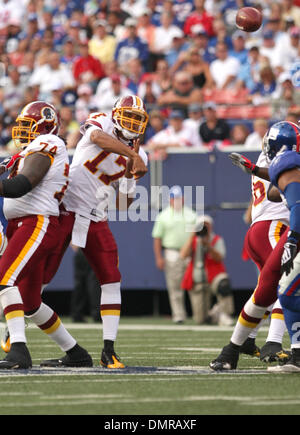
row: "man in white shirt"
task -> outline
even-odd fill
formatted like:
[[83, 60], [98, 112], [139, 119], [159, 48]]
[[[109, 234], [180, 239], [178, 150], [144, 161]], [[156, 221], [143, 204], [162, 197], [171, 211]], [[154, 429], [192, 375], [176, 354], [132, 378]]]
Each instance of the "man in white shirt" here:
[[216, 47], [216, 53], [217, 59], [212, 62], [210, 66], [210, 70], [215, 84], [218, 89], [224, 89], [232, 87], [235, 82], [239, 72], [240, 68], [240, 63], [237, 59], [233, 57], [228, 55], [228, 48], [225, 42], [219, 42]]
[[201, 140], [194, 134], [194, 130], [188, 127], [184, 126], [184, 114], [179, 110], [173, 110], [170, 114], [169, 119], [169, 123], [168, 127], [164, 129], [152, 137], [147, 144], [150, 150], [157, 151], [163, 157], [167, 151], [167, 148], [172, 147], [194, 147], [194, 148], [202, 146]]

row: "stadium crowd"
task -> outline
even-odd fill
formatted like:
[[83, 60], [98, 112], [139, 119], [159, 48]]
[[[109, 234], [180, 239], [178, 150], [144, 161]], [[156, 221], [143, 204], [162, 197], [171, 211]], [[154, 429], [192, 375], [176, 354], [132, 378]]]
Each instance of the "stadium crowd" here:
[[[260, 144], [256, 139], [262, 137], [269, 123], [287, 117], [298, 120], [300, 116], [300, 43], [300, 0], [267, 0], [260, 2], [248, 0], [34, 0], [0, 0], [0, 146], [3, 151], [14, 152], [11, 140], [11, 128], [20, 109], [31, 100], [47, 100], [60, 110], [62, 121], [61, 133], [67, 140], [69, 148], [75, 148], [79, 135], [79, 125], [91, 111], [109, 112], [118, 97], [130, 93], [138, 94], [145, 102], [151, 118], [143, 141], [151, 150], [165, 153], [167, 145], [189, 147], [210, 147], [215, 145]], [[244, 33], [235, 27], [235, 12], [242, 6], [254, 6], [261, 10], [264, 18], [262, 27], [255, 33]]]

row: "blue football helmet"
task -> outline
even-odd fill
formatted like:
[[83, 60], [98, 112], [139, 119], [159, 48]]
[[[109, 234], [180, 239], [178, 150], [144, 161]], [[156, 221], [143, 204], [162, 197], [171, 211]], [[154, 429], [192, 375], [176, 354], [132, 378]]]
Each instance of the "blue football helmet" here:
[[270, 161], [273, 159], [283, 146], [286, 146], [286, 150], [300, 152], [300, 128], [294, 123], [287, 121], [283, 121], [275, 123], [271, 126], [265, 135], [263, 141], [263, 151], [267, 157]]

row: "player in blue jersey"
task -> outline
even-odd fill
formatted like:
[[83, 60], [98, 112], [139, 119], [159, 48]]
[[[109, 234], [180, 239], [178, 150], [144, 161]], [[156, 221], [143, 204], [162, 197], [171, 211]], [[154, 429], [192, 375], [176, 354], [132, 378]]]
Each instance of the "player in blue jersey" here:
[[269, 371], [288, 372], [300, 372], [300, 255], [299, 251], [300, 241], [300, 156], [297, 152], [289, 150], [284, 146], [272, 161], [269, 170], [270, 179], [273, 185], [278, 188], [287, 203], [290, 213], [290, 227], [281, 260], [281, 269], [282, 275], [279, 283], [278, 292], [278, 297], [283, 309], [286, 324], [290, 338], [292, 353], [291, 359], [284, 366], [269, 367]]
[[[278, 188], [284, 196], [290, 210], [291, 230], [284, 233], [262, 268], [259, 281], [253, 295], [245, 305], [240, 315], [231, 337], [230, 343], [223, 348], [219, 356], [209, 364], [212, 370], [231, 370], [236, 368], [238, 363], [240, 348], [253, 328], [263, 317], [267, 307], [276, 301], [278, 283], [283, 272], [288, 276], [297, 252], [297, 236], [300, 240], [300, 231], [295, 230], [295, 221], [300, 227], [300, 216], [295, 219], [294, 206], [286, 190], [288, 183], [288, 178], [291, 171], [299, 173], [299, 180], [292, 183], [300, 183], [300, 171], [300, 157], [298, 153], [300, 149], [300, 129], [296, 124], [285, 121], [275, 124], [269, 129], [264, 140], [263, 149], [270, 162], [274, 160], [269, 176], [276, 186], [272, 186], [273, 196], [275, 191], [274, 199], [280, 199]], [[288, 299], [289, 307], [285, 299], [293, 295], [282, 290], [284, 286], [280, 285], [282, 295], [278, 298], [283, 306], [285, 316], [289, 316], [289, 312], [296, 298]], [[291, 321], [287, 326], [291, 337], [295, 325], [295, 321]], [[290, 365], [295, 366], [293, 360], [295, 351], [293, 350]], [[297, 314], [300, 327], [300, 308]], [[292, 350], [295, 346], [291, 338]], [[299, 207], [300, 205], [300, 190], [299, 192]], [[300, 370], [300, 357], [299, 359], [299, 372]], [[285, 181], [283, 185], [282, 176]], [[300, 347], [300, 340], [298, 346]]]

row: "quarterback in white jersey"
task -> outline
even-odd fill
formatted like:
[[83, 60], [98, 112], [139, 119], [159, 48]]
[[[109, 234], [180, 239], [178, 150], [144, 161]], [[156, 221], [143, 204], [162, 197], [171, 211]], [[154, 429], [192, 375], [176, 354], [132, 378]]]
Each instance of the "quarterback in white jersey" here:
[[[68, 211], [72, 211], [95, 222], [106, 219], [106, 209], [104, 204], [106, 196], [106, 188], [111, 186], [116, 187], [125, 176], [126, 164], [128, 157], [100, 149], [91, 139], [92, 133], [100, 130], [110, 136], [116, 138], [128, 146], [128, 140], [118, 137], [116, 127], [111, 116], [101, 113], [92, 113], [87, 120], [82, 129], [83, 135], [76, 148], [70, 170], [70, 187], [67, 191], [63, 201], [65, 207]], [[143, 149], [139, 149], [139, 154], [147, 166], [147, 155]]]
[[62, 231], [60, 255], [57, 256], [57, 265], [53, 264], [53, 274], [55, 274], [66, 248], [70, 242], [81, 248], [94, 271], [101, 286], [100, 312], [102, 320], [104, 345], [101, 356], [100, 364], [109, 369], [125, 368], [115, 353], [114, 346], [118, 329], [121, 306], [120, 276], [117, 245], [109, 227], [106, 212], [107, 200], [106, 189], [117, 188], [117, 205], [125, 199], [128, 205], [133, 198], [137, 179], [146, 174], [147, 170], [147, 156], [139, 147], [139, 137], [144, 133], [148, 120], [148, 116], [143, 101], [137, 96], [132, 95], [123, 97], [116, 102], [112, 110], [112, 116], [107, 116], [100, 113], [93, 113], [88, 117], [81, 130], [83, 137], [78, 143], [70, 169], [69, 187], [63, 200], [60, 221]]
[[63, 360], [72, 365], [92, 365], [92, 360], [89, 354], [77, 344], [75, 340], [64, 327], [56, 313], [48, 306], [42, 302], [41, 295], [42, 286], [45, 282], [45, 270], [60, 240], [59, 204], [67, 187], [69, 162], [65, 144], [58, 136], [60, 122], [58, 113], [52, 105], [42, 101], [35, 101], [25, 106], [16, 120], [17, 124], [12, 131], [13, 138], [22, 150], [14, 160], [9, 177], [0, 182], [0, 195], [4, 197], [4, 212], [8, 222], [6, 232], [8, 244], [0, 260], [0, 304], [6, 319], [10, 342], [5, 360], [0, 361], [0, 369], [29, 369], [32, 365], [31, 357], [26, 345], [24, 314], [28, 317], [67, 353]]

